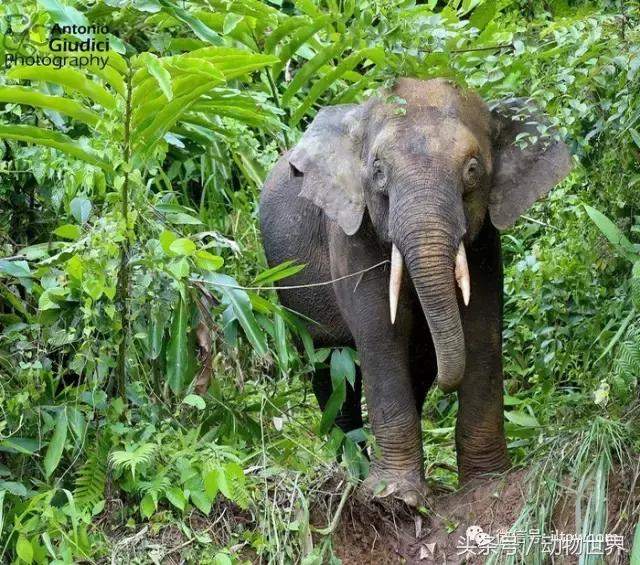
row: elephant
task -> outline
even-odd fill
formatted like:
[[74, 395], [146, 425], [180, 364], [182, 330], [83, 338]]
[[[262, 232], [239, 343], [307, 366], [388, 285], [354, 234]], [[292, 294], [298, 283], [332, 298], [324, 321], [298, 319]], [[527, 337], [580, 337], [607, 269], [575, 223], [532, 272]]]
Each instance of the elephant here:
[[[306, 266], [277, 291], [282, 305], [308, 318], [307, 327], [317, 347], [355, 347], [360, 359], [355, 386], [350, 387], [335, 423], [346, 432], [363, 426], [361, 395], [364, 388], [369, 424], [377, 445], [364, 486], [377, 494], [380, 488], [411, 506], [421, 505], [426, 491], [420, 414], [428, 390], [435, 380], [443, 392], [457, 391], [458, 405], [455, 438], [459, 483], [510, 468], [504, 430], [502, 352], [503, 271], [499, 231], [511, 226], [526, 209], [567, 176], [571, 169], [570, 152], [558, 135], [539, 135], [544, 128], [555, 133], [547, 118], [526, 99], [509, 99], [490, 109], [480, 96], [443, 77], [426, 80], [400, 77], [391, 88], [359, 104], [331, 105], [320, 110], [297, 144], [280, 158], [266, 179], [260, 198], [260, 223], [267, 262], [271, 267], [291, 259]], [[312, 387], [322, 410], [332, 393], [329, 370], [320, 368], [312, 377]]]

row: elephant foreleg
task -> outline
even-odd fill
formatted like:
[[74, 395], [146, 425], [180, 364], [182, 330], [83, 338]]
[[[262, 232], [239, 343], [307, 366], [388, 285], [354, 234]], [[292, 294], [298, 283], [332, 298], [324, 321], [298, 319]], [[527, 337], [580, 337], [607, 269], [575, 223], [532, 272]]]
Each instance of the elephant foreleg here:
[[458, 391], [459, 410], [456, 428], [456, 440], [459, 480], [463, 483], [479, 475], [506, 470], [510, 465], [504, 432], [502, 356], [501, 334], [502, 330], [502, 301], [503, 285], [502, 264], [499, 235], [496, 229], [487, 222], [477, 240], [467, 251], [467, 255], [471, 279], [471, 302], [465, 307], [460, 300], [461, 315], [466, 345], [466, 370], [462, 384]]
[[[351, 332], [358, 350], [369, 419], [376, 445], [365, 487], [375, 492], [393, 495], [414, 506], [420, 503], [424, 492], [423, 459], [420, 420], [416, 406], [410, 373], [409, 342], [413, 314], [406, 300], [401, 299], [395, 324], [391, 324], [389, 313], [389, 272], [381, 269], [364, 273], [362, 277], [345, 279], [334, 285], [341, 313]], [[337, 278], [354, 271], [364, 269], [381, 261], [384, 257], [376, 247], [372, 246], [364, 231], [362, 240], [357, 237], [348, 242], [331, 245], [331, 249], [339, 249], [342, 253], [331, 262], [335, 269], [331, 275]], [[339, 232], [336, 237], [344, 238]]]

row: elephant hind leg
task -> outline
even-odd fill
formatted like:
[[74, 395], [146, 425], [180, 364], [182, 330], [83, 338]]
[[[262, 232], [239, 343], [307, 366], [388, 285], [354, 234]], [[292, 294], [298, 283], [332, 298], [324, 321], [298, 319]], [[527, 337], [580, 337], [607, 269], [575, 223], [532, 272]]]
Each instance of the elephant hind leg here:
[[[346, 399], [341, 409], [336, 418], [335, 424], [345, 433], [363, 427], [361, 397], [362, 399], [362, 381], [360, 368], [356, 365], [356, 376], [354, 388], [347, 382], [346, 389]], [[327, 403], [331, 395], [332, 391], [330, 372], [328, 368], [316, 369], [312, 379], [312, 387], [320, 408], [324, 412]]]

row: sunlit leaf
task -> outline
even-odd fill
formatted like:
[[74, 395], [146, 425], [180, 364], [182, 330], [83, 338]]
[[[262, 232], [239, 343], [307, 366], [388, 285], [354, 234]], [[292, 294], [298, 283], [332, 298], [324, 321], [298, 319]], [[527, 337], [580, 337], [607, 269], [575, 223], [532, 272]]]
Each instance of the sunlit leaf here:
[[116, 98], [94, 80], [92, 80], [79, 71], [71, 68], [56, 68], [48, 66], [35, 65], [33, 66], [15, 66], [8, 70], [6, 74], [7, 78], [34, 81], [45, 81], [50, 83], [59, 84], [69, 91], [79, 93], [102, 105], [106, 109], [113, 110], [116, 106]]
[[189, 307], [179, 294], [174, 305], [170, 332], [170, 336], [167, 348], [167, 383], [172, 392], [177, 395], [183, 390], [186, 384], [188, 359]]
[[25, 104], [58, 112], [69, 116], [79, 121], [95, 126], [100, 119], [100, 116], [77, 101], [58, 96], [43, 94], [30, 88], [19, 86], [0, 86], [0, 102], [21, 104]]
[[67, 435], [68, 425], [66, 411], [64, 408], [58, 411], [55, 428], [46, 453], [44, 459], [44, 465], [45, 475], [48, 479], [58, 466], [61, 459]]
[[18, 125], [8, 125], [0, 124], [0, 138], [11, 139], [52, 147], [90, 164], [98, 166], [108, 171], [112, 170], [111, 164], [103, 160], [95, 153], [79, 146], [79, 142], [61, 133], [49, 131], [38, 127], [20, 124]]

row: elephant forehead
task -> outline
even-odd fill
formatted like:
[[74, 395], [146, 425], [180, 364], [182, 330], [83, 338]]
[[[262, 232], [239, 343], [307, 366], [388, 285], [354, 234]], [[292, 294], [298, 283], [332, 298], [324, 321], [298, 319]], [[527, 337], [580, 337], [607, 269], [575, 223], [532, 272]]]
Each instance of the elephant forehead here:
[[440, 116], [436, 119], [415, 120], [411, 131], [406, 137], [404, 149], [413, 154], [424, 154], [436, 160], [449, 163], [454, 166], [460, 166], [469, 158], [473, 156], [480, 156], [489, 172], [491, 172], [491, 159], [490, 146], [485, 136], [478, 135], [458, 119], [448, 116]]

